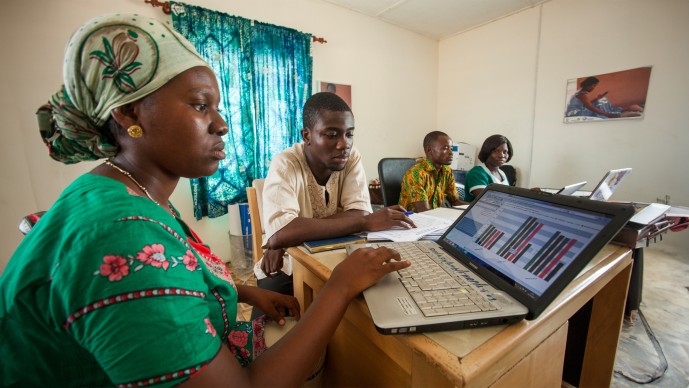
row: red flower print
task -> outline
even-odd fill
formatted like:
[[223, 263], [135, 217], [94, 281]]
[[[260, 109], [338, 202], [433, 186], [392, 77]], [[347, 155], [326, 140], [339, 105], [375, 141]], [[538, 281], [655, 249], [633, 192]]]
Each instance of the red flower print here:
[[205, 333], [210, 333], [214, 338], [216, 335], [216, 331], [214, 327], [211, 323], [209, 319], [210, 318], [205, 318], [204, 321], [206, 325], [206, 329]]
[[261, 336], [263, 335], [263, 331], [264, 329], [263, 324], [254, 324], [254, 331], [256, 336]]
[[104, 263], [100, 266], [100, 275], [108, 277], [109, 281], [118, 281], [129, 274], [129, 266], [126, 259], [122, 257], [114, 255], [106, 255], [103, 259]]
[[231, 331], [228, 337], [229, 340], [231, 344], [236, 346], [239, 347], [243, 347], [247, 345], [248, 341], [248, 333], [243, 331]]
[[196, 268], [198, 264], [197, 258], [193, 254], [190, 250], [187, 250], [187, 251], [183, 259], [183, 261], [189, 271], [194, 271]]
[[244, 348], [240, 348], [239, 350], [240, 356], [241, 357], [245, 359], [249, 359], [251, 355], [251, 354], [248, 350]]
[[137, 256], [137, 260], [141, 261], [145, 264], [149, 264], [157, 268], [162, 268], [165, 270], [167, 270], [169, 266], [169, 261], [165, 258], [164, 251], [164, 246], [161, 244], [152, 244], [152, 245], [144, 247], [142, 252], [139, 252]]
[[261, 340], [256, 341], [254, 345], [255, 349], [254, 357], [257, 357], [267, 350], [267, 346], [264, 338], [259, 339]]

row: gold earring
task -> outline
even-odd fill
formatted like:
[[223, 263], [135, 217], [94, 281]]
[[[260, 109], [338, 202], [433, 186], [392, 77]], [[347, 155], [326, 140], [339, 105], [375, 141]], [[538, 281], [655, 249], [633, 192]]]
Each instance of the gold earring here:
[[143, 129], [140, 126], [136, 125], [132, 125], [127, 129], [127, 133], [128, 133], [130, 137], [135, 138], [139, 138], [141, 137], [143, 133]]

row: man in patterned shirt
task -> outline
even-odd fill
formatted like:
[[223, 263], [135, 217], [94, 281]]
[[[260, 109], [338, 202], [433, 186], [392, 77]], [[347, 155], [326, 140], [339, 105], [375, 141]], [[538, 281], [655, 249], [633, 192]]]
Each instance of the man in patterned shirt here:
[[427, 134], [424, 139], [423, 144], [426, 157], [408, 170], [405, 174], [402, 181], [399, 205], [409, 210], [420, 212], [443, 206], [445, 199], [453, 206], [465, 204], [458, 195], [452, 170], [449, 166], [453, 160], [452, 147], [452, 141], [448, 135], [439, 131], [434, 131]]

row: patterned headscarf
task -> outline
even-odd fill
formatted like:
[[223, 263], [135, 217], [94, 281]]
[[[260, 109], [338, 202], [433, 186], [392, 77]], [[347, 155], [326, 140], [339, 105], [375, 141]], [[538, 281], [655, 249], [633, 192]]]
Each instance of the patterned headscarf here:
[[138, 100], [157, 90], [177, 75], [192, 67], [209, 66], [187, 40], [169, 26], [159, 21], [133, 14], [114, 14], [98, 17], [89, 21], [73, 34], [66, 48], [63, 77], [64, 84], [47, 105], [41, 107], [37, 113], [41, 135], [53, 159], [69, 164], [81, 161], [112, 157], [117, 153], [119, 147], [111, 142], [112, 137], [104, 126], [108, 120], [113, 109]]

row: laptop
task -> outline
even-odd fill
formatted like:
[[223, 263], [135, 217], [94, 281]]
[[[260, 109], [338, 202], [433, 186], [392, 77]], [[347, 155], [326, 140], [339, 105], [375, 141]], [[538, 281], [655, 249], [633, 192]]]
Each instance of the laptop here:
[[623, 168], [621, 169], [615, 169], [608, 171], [599, 183], [594, 189], [588, 198], [600, 201], [607, 201], [612, 195], [623, 179], [625, 177], [631, 173], [632, 168]]
[[[535, 319], [585, 266], [616, 234], [634, 213], [632, 205], [595, 201], [569, 196], [560, 196], [504, 185], [490, 184], [446, 231], [437, 242], [426, 241], [355, 244], [347, 246], [348, 254], [361, 247], [388, 246], [400, 252], [403, 258], [412, 261], [412, 266], [389, 274], [363, 293], [376, 328], [381, 334], [394, 334], [450, 330], [512, 323], [525, 319]], [[439, 279], [429, 279], [418, 273], [425, 270], [436, 271]], [[423, 251], [417, 258], [414, 250]]]
[[553, 194], [567, 195], [571, 195], [575, 194], [578, 190], [587, 184], [587, 183], [588, 182], [585, 181], [581, 182], [565, 186], [562, 188], [558, 190], [550, 189], [541, 189], [542, 191]]

